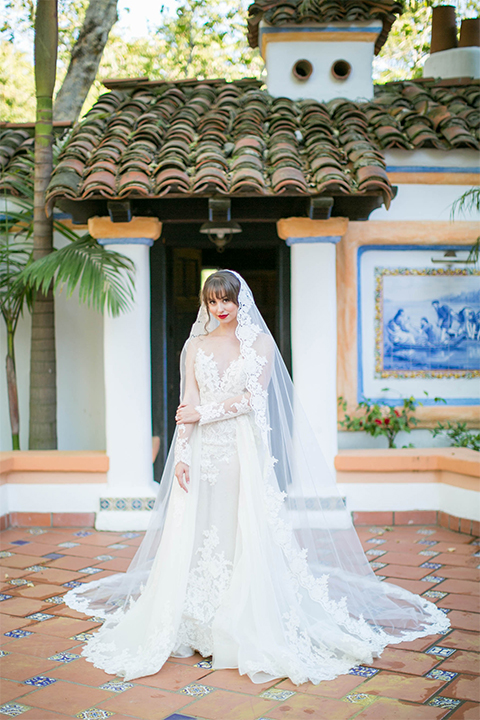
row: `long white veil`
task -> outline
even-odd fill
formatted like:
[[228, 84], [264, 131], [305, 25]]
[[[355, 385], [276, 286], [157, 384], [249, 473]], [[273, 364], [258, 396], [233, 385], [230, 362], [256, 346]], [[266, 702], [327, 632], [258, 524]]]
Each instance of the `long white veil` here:
[[[388, 645], [447, 630], [450, 624], [447, 616], [431, 602], [402, 588], [378, 579], [370, 566], [353, 525], [309, 423], [298, 401], [292, 382], [277, 346], [255, 303], [249, 287], [240, 275], [230, 270], [240, 280], [237, 335], [247, 377], [246, 384], [254, 414], [261, 475], [257, 497], [269, 533], [278, 549], [275, 562], [280, 558], [278, 575], [287, 581], [295, 599], [295, 614], [291, 599], [282, 611], [286, 626], [284, 642], [293, 642], [287, 633], [297, 633], [296, 648], [310, 658], [316, 656], [301, 643], [301, 629], [307, 624], [312, 630], [313, 639], [319, 634], [320, 618], [328, 617], [347, 639], [344, 647], [338, 649], [338, 664], [333, 657], [331, 677], [344, 672], [355, 663], [355, 657], [362, 661], [377, 655]], [[115, 575], [77, 587], [65, 595], [67, 604], [88, 614], [107, 618], [107, 625], [113, 626], [137, 600], [146, 582], [162, 538], [168, 504], [174, 482], [174, 454], [175, 434], [167, 459], [148, 530], [126, 573]], [[207, 334], [214, 329], [203, 303], [181, 355], [181, 386], [183, 391], [186, 349], [192, 338]], [[195, 433], [191, 439], [195, 445]]]

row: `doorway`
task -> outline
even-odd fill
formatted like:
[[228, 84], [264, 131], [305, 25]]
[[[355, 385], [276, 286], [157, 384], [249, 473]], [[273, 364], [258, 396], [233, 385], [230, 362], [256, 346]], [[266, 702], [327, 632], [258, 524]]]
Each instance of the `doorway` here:
[[152, 354], [152, 394], [153, 434], [160, 437], [160, 448], [155, 465], [155, 480], [160, 481], [164, 463], [175, 428], [174, 416], [179, 400], [179, 387], [180, 383], [179, 364], [181, 351], [198, 311], [202, 269], [232, 269], [240, 273], [251, 287], [256, 303], [277, 343], [289, 370], [291, 366], [290, 333], [290, 250], [278, 237], [274, 223], [271, 228], [262, 227], [262, 243], [249, 241], [249, 233], [245, 233], [241, 242], [236, 240], [221, 253], [198, 233], [191, 233], [192, 227], [166, 226], [163, 238], [154, 245], [151, 252]]

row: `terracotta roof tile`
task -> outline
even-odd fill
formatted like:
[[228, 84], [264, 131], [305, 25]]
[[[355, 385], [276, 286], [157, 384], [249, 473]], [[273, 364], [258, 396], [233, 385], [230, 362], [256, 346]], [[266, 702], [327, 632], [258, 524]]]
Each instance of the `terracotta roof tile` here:
[[259, 34], [259, 24], [263, 20], [271, 26], [300, 25], [306, 23], [327, 23], [339, 21], [348, 22], [382, 20], [382, 30], [375, 44], [375, 52], [378, 53], [386, 41], [391, 27], [396, 18], [403, 11], [402, 3], [395, 0], [256, 0], [248, 7], [248, 28], [247, 35], [250, 46], [254, 48], [258, 46]]
[[[273, 98], [255, 82], [202, 81], [115, 89], [103, 95], [66, 139], [48, 190], [48, 200], [51, 206], [58, 197], [76, 198], [141, 196], [238, 194], [261, 195], [382, 194], [387, 207], [394, 193], [385, 170], [384, 150], [391, 148], [415, 149], [427, 147], [445, 150], [479, 147], [479, 119], [480, 87], [475, 82], [445, 85], [431, 81], [399, 82], [376, 87], [374, 100], [360, 104], [340, 98], [324, 103], [309, 99], [296, 101], [285, 98]], [[0, 186], [14, 191], [12, 179], [29, 171], [24, 157], [33, 147], [32, 129], [0, 128], [0, 166], [3, 170]]]

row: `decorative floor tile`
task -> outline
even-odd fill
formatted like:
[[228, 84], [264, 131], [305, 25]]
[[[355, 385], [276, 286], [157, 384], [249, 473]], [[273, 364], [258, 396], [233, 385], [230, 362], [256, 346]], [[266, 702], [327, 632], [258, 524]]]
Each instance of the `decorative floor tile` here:
[[363, 666], [359, 665], [352, 668], [348, 671], [348, 674], [359, 676], [359, 677], [370, 678], [377, 674], [379, 671], [379, 669]]
[[416, 530], [417, 534], [428, 535], [434, 534], [436, 531], [435, 529], [421, 528], [421, 529]]
[[123, 537], [127, 539], [132, 539], [140, 536], [141, 534], [142, 533], [134, 532], [128, 532], [121, 535], [121, 537]]
[[38, 572], [44, 570], [45, 570], [45, 566], [41, 565], [33, 565], [24, 569], [27, 571], [32, 572]]
[[0, 594], [0, 602], [4, 601], [8, 599], [11, 599], [13, 596], [6, 594]]
[[40, 528], [31, 528], [26, 530], [26, 532], [32, 535], [39, 535], [44, 534], [48, 531], [47, 530]]
[[28, 544], [30, 544], [31, 541], [21, 540], [15, 540], [10, 543], [18, 546], [22, 546]]
[[95, 557], [94, 559], [101, 561], [108, 561], [114, 559], [115, 559], [115, 557], [111, 555], [105, 554], [107, 555], [100, 555]]
[[432, 546], [438, 544], [438, 541], [430, 540], [424, 540], [426, 539], [418, 541], [417, 540], [417, 544], [421, 545]]
[[480, 557], [480, 551], [477, 551], [477, 552], [473, 554], [473, 557]]
[[43, 602], [47, 603], [56, 604], [62, 604], [64, 603], [63, 596], [59, 595], [56, 595], [51, 597], [44, 600]]
[[33, 620], [35, 620], [39, 622], [42, 622], [55, 617], [55, 616], [56, 615], [38, 612], [33, 614], [26, 616], [26, 619]]
[[106, 618], [98, 616], [92, 616], [88, 618], [88, 619], [93, 622], [101, 623], [103, 624], [106, 620]]
[[64, 652], [62, 653], [57, 653], [49, 657], [47, 660], [60, 662], [65, 663], [69, 663], [81, 657], [79, 654]]
[[0, 650], [0, 657], [4, 657], [10, 654], [11, 653], [3, 650]]
[[83, 573], [91, 575], [104, 571], [100, 568], [97, 568], [88, 566], [78, 571], [79, 573]]
[[79, 718], [82, 720], [103, 720], [115, 714], [110, 711], [104, 709], [96, 708], [91, 708], [76, 714], [75, 718]]
[[9, 582], [7, 583], [13, 586], [23, 586], [28, 585], [32, 587], [34, 587], [34, 585], [31, 581], [23, 579], [24, 578], [18, 578], [7, 581]]
[[480, 538], [478, 538], [474, 540], [469, 544], [476, 546], [480, 545]]
[[385, 531], [383, 528], [375, 527], [370, 527], [369, 530], [369, 532], [377, 534], [382, 535], [386, 532]]
[[438, 680], [442, 680], [447, 682], [453, 680], [459, 673], [448, 671], [442, 670], [439, 668], [434, 668], [425, 675], [425, 677], [432, 679]]
[[261, 693], [259, 696], [265, 699], [281, 701], [284, 701], [297, 694], [293, 691], [284, 690], [279, 688], [270, 688]]
[[386, 554], [386, 551], [381, 550], [377, 549], [371, 549], [367, 551], [366, 550], [366, 555], [370, 556], [374, 556], [377, 557]]
[[445, 613], [443, 614], [447, 614], [452, 611], [450, 610], [452, 609], [447, 608], [439, 608], [441, 612]]
[[381, 580], [381, 581], [385, 580], [387, 576], [384, 576], [376, 574], [377, 579]]
[[377, 695], [368, 694], [364, 693], [351, 693], [342, 698], [343, 702], [344, 701], [364, 706], [368, 705], [377, 699]]
[[205, 659], [201, 661], [195, 664], [194, 663], [194, 667], [205, 669], [212, 669], [212, 660], [207, 660]]
[[56, 679], [45, 676], [36, 676], [27, 680], [22, 684], [30, 685], [36, 687], [46, 687], [56, 682]]
[[372, 538], [368, 540], [367, 539], [367, 543], [374, 544], [379, 544], [377, 545], [383, 544], [387, 542], [386, 539], [376, 538]]
[[85, 537], [89, 536], [93, 534], [93, 531], [89, 531], [83, 530], [82, 531], [78, 531], [72, 534], [75, 536], [78, 537]]
[[100, 689], [112, 691], [118, 693], [122, 692], [135, 686], [133, 683], [118, 681], [112, 680], [100, 686]]
[[214, 691], [216, 689], [211, 687], [194, 683], [193, 683], [183, 688], [180, 692], [189, 696], [200, 698]]
[[419, 552], [420, 555], [430, 557], [434, 557], [440, 554], [438, 551], [428, 550], [423, 550]]
[[108, 546], [109, 549], [113, 549], [118, 550], [127, 548], [129, 546], [125, 544], [120, 544], [116, 543]]
[[31, 707], [14, 702], [10, 702], [5, 704], [0, 707], [0, 714], [9, 717], [16, 717], [26, 712], [31, 709]]
[[426, 597], [426, 598], [435, 600], [436, 599], [442, 599], [447, 596], [448, 593], [446, 593], [439, 591], [431, 590], [429, 590], [422, 594], [422, 597]]
[[439, 563], [435, 563], [429, 562], [428, 561], [421, 564], [420, 567], [423, 568], [431, 569], [436, 570], [442, 567], [443, 567], [443, 565]]
[[82, 632], [68, 639], [82, 641], [88, 641], [92, 636], [93, 638], [93, 633], [83, 632]]
[[435, 645], [429, 649], [424, 651], [427, 654], [434, 655], [438, 657], [447, 658], [451, 656], [452, 654], [456, 652], [456, 649], [439, 646]]
[[4, 634], [5, 636], [18, 639], [21, 638], [27, 637], [33, 634], [32, 632], [18, 629], [16, 630], [12, 630], [5, 633]]
[[66, 542], [60, 543], [59, 542], [58, 547], [65, 548], [72, 548], [80, 545], [81, 544], [76, 542], [72, 542], [68, 541], [70, 542]]
[[420, 579], [423, 581], [437, 583], [441, 582], [445, 580], [445, 577], [437, 576], [433, 575], [429, 575], [422, 578]]
[[382, 569], [380, 568], [386, 567], [387, 564], [386, 563], [376, 562], [370, 562], [370, 567], [374, 569]]
[[0, 551], [0, 558], [7, 558], [13, 556], [14, 554], [13, 552], [5, 551]]
[[47, 559], [54, 560], [59, 559], [65, 557], [65, 555], [64, 554], [56, 553], [51, 553], [47, 554], [42, 556], [42, 557]]
[[68, 588], [75, 588], [83, 584], [83, 583], [80, 582], [76, 580], [72, 580], [63, 584], [62, 586]]
[[440, 696], [437, 696], [429, 701], [427, 704], [431, 706], [443, 708], [451, 710], [459, 706], [462, 701], [454, 699]]

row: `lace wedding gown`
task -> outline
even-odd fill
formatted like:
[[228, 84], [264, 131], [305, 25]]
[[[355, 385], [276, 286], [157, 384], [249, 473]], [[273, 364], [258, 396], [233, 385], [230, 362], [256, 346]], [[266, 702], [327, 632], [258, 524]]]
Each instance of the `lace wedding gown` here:
[[[324, 502], [324, 512], [309, 511], [313, 528], [307, 531], [299, 522], [302, 498], [280, 490], [276, 461], [266, 449], [259, 416], [263, 415], [271, 373], [273, 340], [256, 331], [253, 341], [241, 345], [241, 353], [228, 363], [209, 350], [212, 346], [199, 337], [189, 343], [187, 363], [199, 389], [201, 421], [181, 428], [176, 441], [177, 457], [189, 460], [191, 478], [187, 495], [171, 477], [168, 496], [164, 500], [165, 513], [156, 530], [155, 552], [142, 575], [128, 572], [125, 579], [114, 576], [73, 589], [64, 598], [71, 607], [106, 617], [105, 623], [83, 648], [83, 656], [107, 672], [131, 679], [157, 673], [171, 654], [186, 655], [196, 649], [204, 656], [213, 656], [213, 668], [237, 668], [256, 682], [288, 676], [295, 684], [333, 679], [359, 663], [370, 663], [387, 645], [445, 630], [450, 622], [435, 605], [395, 585], [380, 582], [371, 569], [346, 512]], [[114, 596], [115, 583], [130, 583]], [[250, 378], [255, 377], [261, 389], [256, 393]], [[170, 461], [165, 472], [173, 474], [174, 463]], [[296, 438], [295, 446], [307, 441]]]

